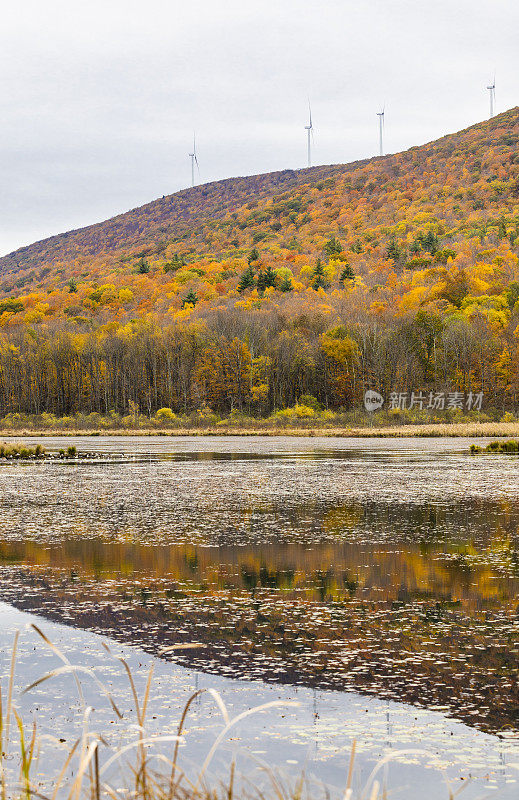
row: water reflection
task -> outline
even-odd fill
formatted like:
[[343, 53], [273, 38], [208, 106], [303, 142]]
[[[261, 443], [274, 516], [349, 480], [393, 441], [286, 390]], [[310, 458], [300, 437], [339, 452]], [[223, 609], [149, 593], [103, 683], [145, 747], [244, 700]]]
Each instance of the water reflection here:
[[[353, 739], [357, 742], [353, 788], [359, 796], [378, 760], [391, 753], [417, 747], [424, 753], [419, 757], [402, 753], [390, 763], [386, 775], [389, 796], [414, 800], [418, 784], [422, 800], [447, 799], [446, 778], [455, 795], [462, 789], [466, 800], [479, 800], [490, 791], [497, 791], [500, 800], [516, 800], [519, 774], [515, 768], [519, 752], [518, 742], [485, 735], [436, 712], [349, 693], [327, 692], [291, 687], [269, 686], [257, 681], [237, 681], [219, 676], [198, 674], [173, 664], [155, 661], [146, 724], [146, 735], [175, 735], [181, 710], [194, 690], [209, 687], [220, 692], [232, 717], [259, 704], [278, 700], [297, 703], [249, 717], [230, 732], [230, 737], [217, 752], [211, 771], [212, 782], [228, 778], [230, 753], [237, 757], [236, 797], [249, 792], [251, 779], [267, 798], [273, 796], [268, 779], [258, 768], [258, 758], [295, 784], [304, 769], [310, 797], [342, 799]], [[27, 625], [31, 617], [0, 605], [0, 675], [8, 676], [14, 631], [21, 628], [13, 697], [28, 729], [37, 723], [38, 787], [41, 796], [49, 797], [71, 742], [81, 733], [84, 721], [73, 678], [65, 674], [22, 695], [23, 688], [62, 663]], [[88, 676], [80, 675], [86, 703], [93, 708], [90, 728], [104, 737], [100, 764], [104, 764], [115, 748], [135, 741], [134, 706], [127, 678], [121, 663], [108, 656], [97, 636], [36, 619], [48, 637], [74, 663], [94, 668], [99, 679], [109, 688], [124, 716], [118, 722], [106, 698]], [[180, 764], [192, 780], [223, 724], [211, 696], [203, 695], [191, 706], [185, 739], [180, 749]], [[147, 681], [151, 658], [138, 649], [111, 644], [113, 655], [127, 658], [141, 698]], [[148, 752], [171, 757], [171, 743], [159, 743]], [[17, 781], [19, 768], [18, 760], [11, 757], [4, 763]], [[110, 785], [121, 781], [118, 767], [104, 776]], [[56, 748], [53, 738], [58, 730], [63, 746]], [[2, 689], [7, 694], [7, 678], [2, 679]], [[161, 770], [161, 764], [154, 760], [154, 769]], [[11, 755], [18, 747], [11, 741]], [[76, 764], [73, 759], [71, 772], [74, 777]], [[246, 776], [242, 790], [240, 775]]]
[[10, 465], [0, 468], [0, 596], [20, 607], [143, 645], [154, 653], [176, 641], [202, 641], [207, 648], [182, 658], [203, 670], [330, 688], [356, 688], [425, 705], [438, 704], [488, 730], [519, 728], [517, 608], [519, 592], [519, 472], [516, 459], [467, 456], [468, 442], [431, 441], [193, 440], [84, 440], [74, 442], [79, 449], [98, 453], [100, 457], [69, 464]]
[[[135, 577], [166, 580], [174, 591], [222, 590], [252, 592], [257, 589], [280, 590], [288, 599], [304, 593], [308, 599], [331, 602], [358, 596], [375, 600], [426, 597], [461, 603], [474, 608], [512, 600], [519, 590], [519, 505], [504, 501], [471, 500], [443, 505], [388, 504], [374, 502], [333, 505], [317, 501], [289, 509], [275, 503], [263, 508], [248, 507], [241, 512], [248, 521], [251, 542], [235, 545], [236, 529], [216, 531], [202, 544], [153, 544], [96, 538], [96, 528], [78, 526], [77, 535], [54, 541], [0, 539], [0, 563], [50, 567], [78, 576], [83, 575], [102, 580]], [[280, 531], [276, 543], [262, 543], [257, 532], [263, 530], [263, 515], [277, 519]], [[168, 532], [163, 530], [157, 538], [161, 542], [168, 540]]]

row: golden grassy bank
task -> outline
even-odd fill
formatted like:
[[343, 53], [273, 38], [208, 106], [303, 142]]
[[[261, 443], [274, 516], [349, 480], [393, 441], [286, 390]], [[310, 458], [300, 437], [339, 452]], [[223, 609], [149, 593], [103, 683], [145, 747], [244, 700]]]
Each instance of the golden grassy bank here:
[[281, 436], [302, 437], [383, 438], [421, 438], [456, 437], [466, 438], [475, 437], [519, 437], [519, 421], [512, 422], [473, 422], [393, 425], [389, 426], [323, 427], [296, 426], [271, 428], [259, 427], [222, 426], [194, 427], [174, 429], [168, 428], [119, 428], [99, 429], [54, 427], [49, 429], [36, 428], [0, 429], [1, 439], [36, 436], [41, 437], [54, 436], [83, 437], [87, 436], [132, 437], [142, 436], [179, 437], [197, 436], [202, 437], [210, 436], [273, 437]]

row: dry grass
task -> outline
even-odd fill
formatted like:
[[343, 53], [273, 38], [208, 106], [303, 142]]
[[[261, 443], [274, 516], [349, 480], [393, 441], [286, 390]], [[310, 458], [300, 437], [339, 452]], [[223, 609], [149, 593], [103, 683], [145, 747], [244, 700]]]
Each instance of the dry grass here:
[[[181, 712], [175, 735], [149, 735], [147, 731], [150, 691], [153, 678], [153, 665], [150, 670], [143, 696], [139, 697], [131, 670], [124, 658], [117, 657], [127, 676], [136, 711], [136, 723], [127, 727], [135, 731], [133, 742], [114, 750], [104, 738], [89, 729], [90, 708], [86, 707], [81, 682], [82, 675], [94, 680], [119, 720], [122, 714], [113, 696], [97, 677], [94, 671], [85, 666], [73, 665], [35, 624], [30, 627], [45, 645], [58, 657], [62, 664], [25, 688], [23, 694], [31, 692], [35, 687], [66, 674], [74, 675], [78, 698], [83, 710], [83, 727], [72, 746], [65, 750], [57, 738], [52, 740], [56, 750], [56, 775], [49, 786], [43, 787], [35, 778], [42, 743], [35, 724], [27, 731], [15, 703], [15, 675], [19, 633], [15, 634], [5, 700], [0, 689], [0, 800], [29, 800], [33, 797], [46, 800], [194, 800], [314, 800], [317, 794], [329, 800], [330, 794], [326, 786], [312, 784], [302, 775], [292, 782], [250, 755], [257, 776], [259, 768], [264, 778], [261, 789], [253, 776], [237, 775], [235, 756], [230, 760], [227, 780], [209, 782], [209, 769], [219, 746], [225, 741], [236, 725], [248, 717], [260, 712], [299, 704], [286, 701], [271, 701], [231, 718], [219, 693], [211, 689], [199, 690], [191, 695]], [[222, 725], [203, 761], [194, 774], [188, 775], [179, 763], [179, 746], [182, 741], [187, 718], [194, 700], [204, 693], [210, 697], [220, 712]], [[395, 751], [376, 764], [362, 789], [354, 793], [355, 747], [354, 741], [341, 800], [386, 800], [390, 796], [382, 778], [383, 769], [388, 762], [402, 756], [423, 756], [426, 752], [418, 748]], [[453, 800], [457, 793], [446, 783], [445, 800]], [[170, 750], [170, 757], [153, 751], [157, 744]], [[18, 765], [18, 779], [12, 779], [13, 763]], [[109, 780], [117, 766], [117, 786]], [[115, 658], [106, 645], [107, 657]], [[13, 727], [17, 731], [16, 742]]]
[[34, 447], [28, 447], [19, 443], [13, 443], [9, 444], [5, 443], [0, 443], [0, 459], [26, 459], [43, 458], [45, 455], [45, 449], [39, 444]]
[[275, 437], [279, 436], [302, 437], [391, 438], [421, 438], [458, 437], [463, 438], [480, 437], [512, 437], [519, 438], [519, 422], [473, 422], [394, 425], [390, 426], [336, 427], [278, 427], [274, 428], [216, 427], [173, 429], [169, 428], [111, 429], [65, 429], [55, 428], [42, 430], [38, 429], [17, 429], [16, 433], [8, 429], [0, 432], [0, 438], [29, 437], [81, 437], [96, 436], [119, 437], [156, 436], [179, 437], [204, 436]]

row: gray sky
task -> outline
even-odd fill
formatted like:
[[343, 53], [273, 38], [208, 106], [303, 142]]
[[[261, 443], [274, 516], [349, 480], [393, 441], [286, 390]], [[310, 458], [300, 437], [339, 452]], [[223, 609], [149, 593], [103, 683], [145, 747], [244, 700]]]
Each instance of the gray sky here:
[[487, 84], [496, 73], [497, 112], [518, 104], [517, 79], [519, 72], [519, 0], [349, 0], [80, 0], [3, 0], [0, 33], [0, 94], [2, 109], [0, 128], [0, 255], [43, 237], [98, 221], [189, 185], [192, 136], [196, 129], [201, 181], [306, 166], [307, 96], [311, 98], [315, 130], [314, 164], [346, 162], [378, 153], [377, 110], [386, 103], [385, 151], [394, 152], [459, 129], [489, 116]]

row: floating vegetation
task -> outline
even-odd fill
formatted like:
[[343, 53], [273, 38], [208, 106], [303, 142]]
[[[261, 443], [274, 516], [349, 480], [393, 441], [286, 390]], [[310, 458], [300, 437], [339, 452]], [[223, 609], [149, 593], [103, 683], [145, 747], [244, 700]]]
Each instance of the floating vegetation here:
[[[147, 651], [208, 672], [333, 689], [351, 689], [426, 706], [441, 706], [459, 719], [490, 732], [519, 728], [519, 476], [514, 459], [474, 459], [455, 442], [307, 443], [283, 440], [250, 443], [243, 441], [176, 444], [178, 452], [167, 455], [171, 442], [85, 441], [107, 460], [83, 465], [80, 495], [74, 470], [50, 468], [17, 471], [18, 482], [0, 481], [0, 597], [21, 609], [142, 646]], [[192, 652], [167, 649], [192, 641], [206, 645]]]
[[[142, 652], [135, 659], [129, 649], [97, 644], [95, 655], [79, 637], [80, 647], [70, 651], [69, 640], [63, 650], [50, 632], [33, 623], [14, 633], [14, 645], [2, 652], [5, 669], [0, 677], [0, 788], [2, 798], [88, 798], [95, 800], [320, 800], [380, 800], [416, 797], [416, 787], [403, 785], [402, 776], [413, 776], [413, 784], [426, 778], [428, 789], [436, 788], [435, 798], [453, 799], [466, 785], [470, 774], [470, 798], [481, 797], [481, 790], [500, 789], [499, 797], [515, 797], [517, 764], [503, 765], [503, 752], [513, 756], [517, 749], [510, 738], [505, 746], [445, 725], [432, 715], [422, 715], [417, 727], [417, 714], [394, 708], [388, 724], [389, 708], [384, 708], [383, 752], [370, 727], [378, 710], [347, 701], [347, 707], [358, 715], [353, 727], [337, 708], [320, 726], [317, 712], [309, 735], [321, 743], [319, 755], [312, 760], [300, 726], [307, 713], [307, 700], [263, 690], [240, 701], [237, 694], [206, 685], [192, 691], [171, 674], [164, 686], [164, 674], [156, 663], [141, 663]], [[428, 742], [419, 741], [419, 730], [427, 725]], [[323, 780], [313, 770], [320, 763]], [[29, 660], [37, 669], [26, 674]], [[332, 757], [325, 740], [333, 740]], [[330, 708], [325, 699], [321, 711]]]
[[493, 441], [485, 447], [483, 447], [473, 444], [470, 447], [470, 452], [472, 455], [479, 454], [494, 454], [498, 453], [511, 454], [519, 454], [519, 441], [515, 440], [508, 440], [506, 441]]
[[[198, 669], [234, 676], [340, 690], [353, 689], [422, 706], [441, 706], [459, 719], [489, 732], [498, 732], [504, 728], [519, 730], [519, 626], [514, 602], [473, 611], [457, 601], [423, 597], [411, 592], [378, 600], [355, 597], [346, 589], [342, 599], [319, 601], [306, 598], [304, 591], [288, 592], [274, 586], [258, 586], [248, 591], [216, 590], [213, 586], [175, 580], [173, 575], [154, 579], [142, 573], [132, 578], [102, 579], [45, 568], [38, 570], [4, 566], [2, 570], [2, 597], [16, 607], [137, 645], [153, 654]], [[178, 651], [174, 646], [195, 641], [205, 645], [202, 649]], [[326, 575], [314, 576], [326, 587]]]

